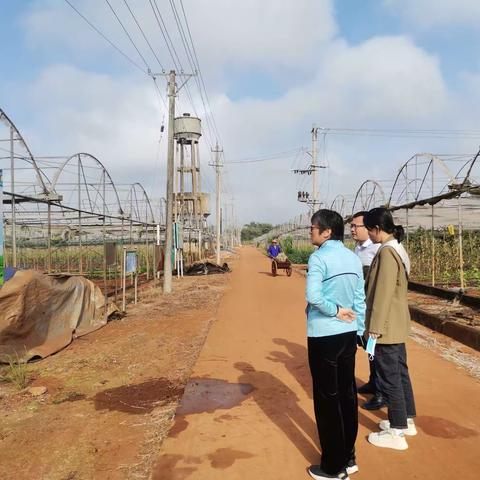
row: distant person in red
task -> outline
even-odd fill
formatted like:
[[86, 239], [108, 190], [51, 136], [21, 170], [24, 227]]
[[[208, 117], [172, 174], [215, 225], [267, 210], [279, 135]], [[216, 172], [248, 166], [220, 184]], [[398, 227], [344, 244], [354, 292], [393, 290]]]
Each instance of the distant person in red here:
[[267, 251], [269, 257], [274, 258], [276, 258], [282, 251], [280, 246], [278, 243], [277, 239], [273, 239]]

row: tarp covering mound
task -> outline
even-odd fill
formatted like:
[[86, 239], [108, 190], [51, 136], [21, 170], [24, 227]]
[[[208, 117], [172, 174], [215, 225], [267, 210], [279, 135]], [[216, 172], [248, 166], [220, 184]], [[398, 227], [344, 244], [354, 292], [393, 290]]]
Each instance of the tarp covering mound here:
[[226, 262], [222, 266], [209, 262], [198, 262], [200, 263], [195, 263], [188, 267], [184, 272], [185, 275], [201, 275], [229, 273], [231, 270]]
[[17, 271], [15, 276], [0, 289], [0, 359], [10, 356], [19, 361], [27, 361], [33, 358], [43, 358], [56, 352], [68, 345], [74, 337], [82, 336], [100, 328], [107, 323], [103, 292], [93, 283], [82, 276], [49, 276], [33, 270]]

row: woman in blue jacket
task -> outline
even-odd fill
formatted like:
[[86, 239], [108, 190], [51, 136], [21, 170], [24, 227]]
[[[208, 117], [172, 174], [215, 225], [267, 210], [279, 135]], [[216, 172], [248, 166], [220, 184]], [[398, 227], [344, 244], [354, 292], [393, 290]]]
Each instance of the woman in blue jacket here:
[[358, 428], [358, 406], [354, 372], [357, 343], [357, 335], [364, 335], [365, 301], [364, 284], [361, 260], [343, 244], [344, 226], [342, 217], [334, 211], [321, 209], [311, 217], [311, 242], [319, 248], [309, 257], [306, 295], [307, 303], [307, 326], [309, 363], [313, 384], [313, 397], [315, 414], [322, 453], [321, 464], [309, 466], [309, 474], [315, 479], [348, 479], [348, 474], [358, 471], [354, 453], [354, 449]]

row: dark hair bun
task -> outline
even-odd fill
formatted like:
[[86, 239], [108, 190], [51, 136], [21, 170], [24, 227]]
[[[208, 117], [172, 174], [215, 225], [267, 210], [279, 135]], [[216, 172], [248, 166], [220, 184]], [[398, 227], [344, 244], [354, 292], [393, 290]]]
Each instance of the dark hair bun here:
[[397, 240], [400, 244], [405, 237], [405, 232], [403, 226], [399, 225], [395, 225], [393, 228], [393, 235]]

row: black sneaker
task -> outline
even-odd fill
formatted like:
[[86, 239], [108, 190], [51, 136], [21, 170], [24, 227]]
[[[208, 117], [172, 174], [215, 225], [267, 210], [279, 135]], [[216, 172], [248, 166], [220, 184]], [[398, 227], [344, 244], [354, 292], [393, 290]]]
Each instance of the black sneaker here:
[[381, 395], [377, 394], [376, 394], [368, 401], [362, 404], [361, 407], [362, 408], [366, 410], [376, 410], [386, 406], [386, 404], [385, 400]]
[[367, 383], [363, 385], [359, 387], [358, 386], [357, 392], [361, 394], [375, 394], [375, 388], [369, 383]]
[[359, 471], [358, 465], [357, 465], [355, 457], [354, 457], [347, 462], [346, 471], [349, 476], [350, 475], [355, 473]]
[[348, 475], [345, 470], [338, 473], [334, 475], [326, 473], [322, 469], [320, 465], [312, 465], [308, 468], [308, 472], [311, 477], [317, 480], [325, 480], [334, 479], [349, 480]]

